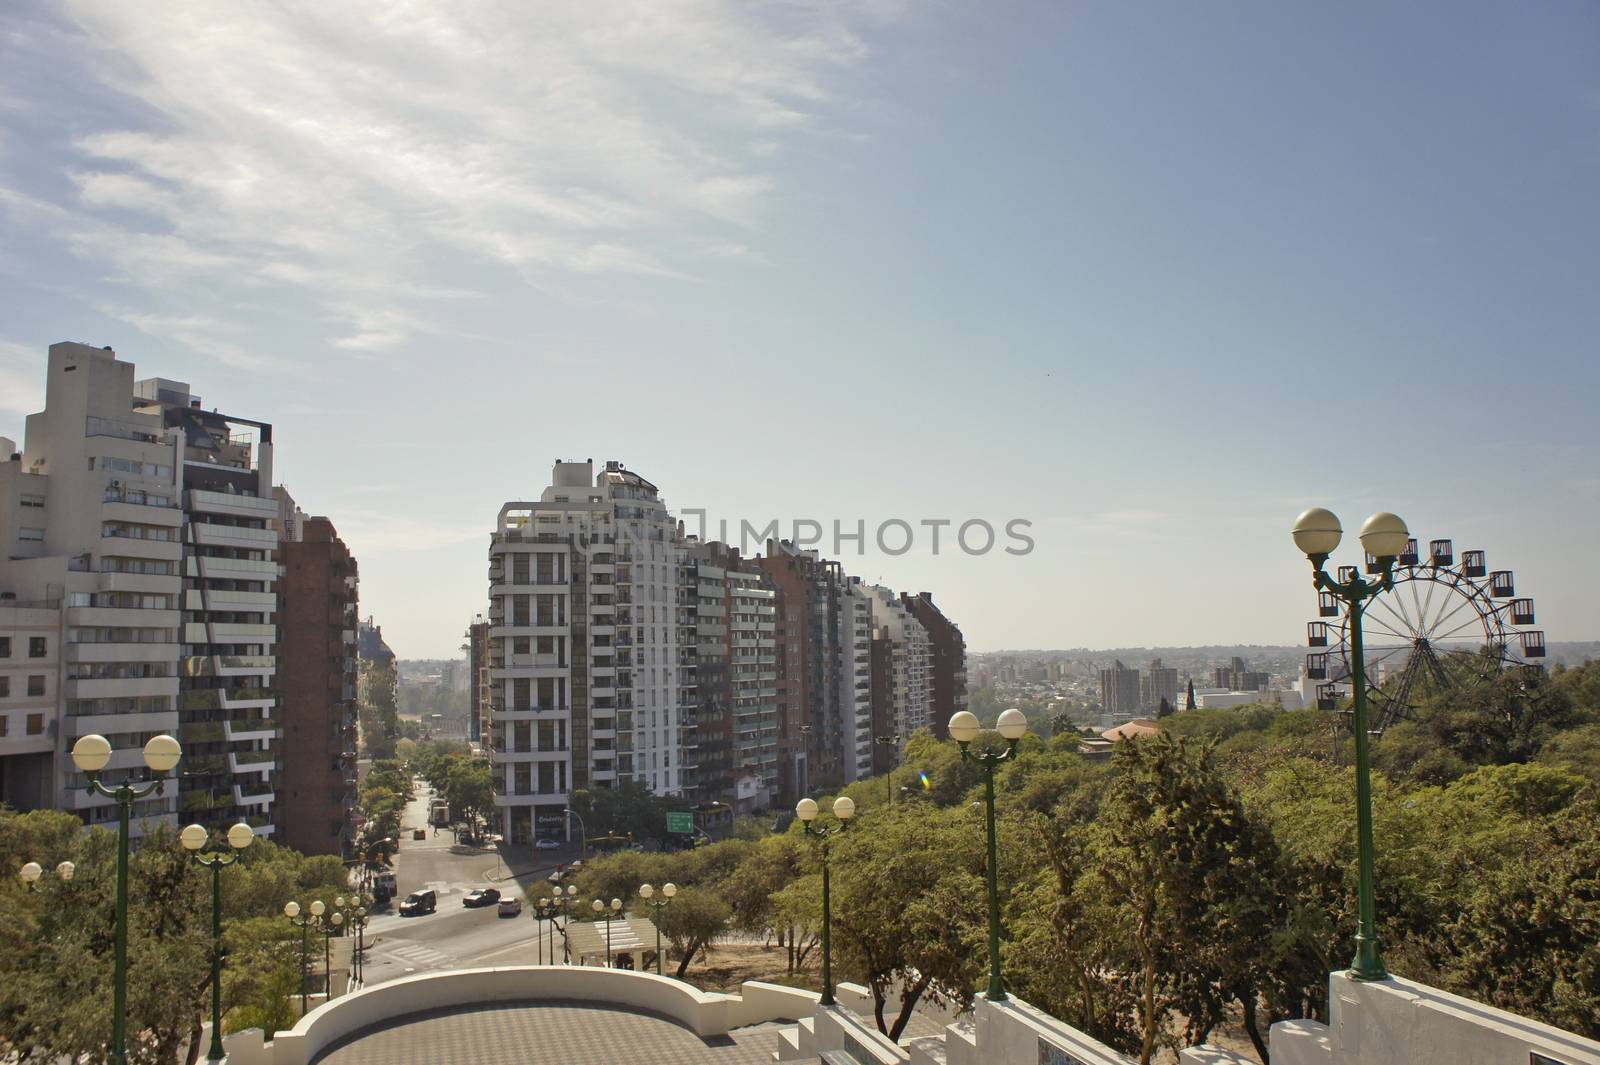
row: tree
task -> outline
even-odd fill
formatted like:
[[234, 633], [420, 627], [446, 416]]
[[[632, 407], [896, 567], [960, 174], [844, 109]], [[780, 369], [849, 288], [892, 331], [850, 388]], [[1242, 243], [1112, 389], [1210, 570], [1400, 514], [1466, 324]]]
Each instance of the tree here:
[[1118, 744], [1111, 792], [1093, 836], [1093, 859], [1099, 885], [1122, 903], [1110, 912], [1117, 934], [1132, 950], [1123, 967], [1137, 975], [1135, 1015], [1138, 1021], [1140, 1062], [1148, 1065], [1158, 1046], [1171, 1044], [1170, 1018], [1176, 1011], [1188, 1019], [1187, 1041], [1200, 1043], [1221, 1020], [1230, 1001], [1242, 1006], [1247, 1030], [1260, 1053], [1266, 1054], [1264, 1034], [1254, 1014], [1265, 977], [1257, 943], [1281, 926], [1285, 902], [1275, 894], [1277, 849], [1266, 825], [1249, 815], [1211, 762], [1211, 748], [1164, 733]]
[[696, 955], [725, 933], [730, 914], [727, 904], [713, 891], [693, 887], [681, 889], [671, 904], [661, 911], [659, 927], [680, 959], [676, 977], [682, 980]]
[[1193, 681], [1192, 678], [1187, 681], [1187, 690], [1184, 708], [1187, 711], [1191, 711], [1197, 708]]
[[[983, 951], [985, 887], [972, 865], [984, 853], [980, 823], [964, 808], [933, 810], [918, 802], [874, 809], [859, 825], [832, 839], [833, 947], [841, 969], [859, 975], [870, 989], [879, 1030], [897, 1040], [922, 997], [967, 1005], [985, 956]], [[891, 1024], [884, 1013], [889, 993], [898, 989], [902, 1008]]]
[[1159, 702], [1156, 716], [1158, 720], [1170, 716], [1174, 713], [1174, 709], [1168, 699], [1163, 695]]
[[612, 788], [580, 789], [572, 794], [572, 808], [578, 814], [592, 839], [609, 833], [619, 836], [632, 836], [636, 841], [659, 840], [665, 836], [665, 822], [669, 804], [665, 799], [655, 795], [642, 782], [631, 780]]
[[[116, 839], [104, 829], [80, 830], [74, 816], [46, 811], [18, 815], [0, 810], [0, 855], [28, 854], [31, 860], [75, 862], [78, 871], [69, 883], [51, 879], [38, 892], [0, 889], [0, 1041], [21, 1059], [104, 1060], [111, 1029]], [[168, 825], [153, 825], [129, 860], [129, 1025], [131, 1062], [170, 1064], [187, 1043], [191, 1063], [200, 1051], [199, 1034], [210, 987], [211, 909], [209, 874], [195, 865]], [[338, 858], [312, 858], [257, 840], [223, 876], [224, 933], [236, 947], [250, 918], [264, 919], [288, 938], [288, 923], [261, 917], [277, 913], [290, 897], [331, 899], [345, 888], [345, 870]], [[277, 989], [266, 983], [240, 982], [245, 972], [236, 959], [223, 988], [231, 1007], [253, 1016], [275, 1016]]]
[[489, 763], [459, 755], [450, 765], [444, 783], [443, 793], [454, 818], [474, 827], [493, 809], [493, 779]]

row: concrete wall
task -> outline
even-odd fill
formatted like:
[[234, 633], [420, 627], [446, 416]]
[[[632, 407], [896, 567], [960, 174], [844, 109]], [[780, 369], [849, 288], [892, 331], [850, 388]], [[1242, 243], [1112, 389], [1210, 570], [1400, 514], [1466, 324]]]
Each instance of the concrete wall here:
[[648, 1011], [670, 1017], [702, 1037], [725, 1034], [730, 1028], [808, 1016], [816, 1007], [816, 993], [757, 982], [744, 983], [741, 996], [703, 992], [686, 983], [648, 973], [594, 967], [556, 966], [521, 966], [480, 968], [421, 974], [374, 986], [334, 1000], [311, 1011], [288, 1032], [278, 1032], [272, 1043], [258, 1049], [259, 1034], [241, 1033], [236, 1054], [233, 1039], [225, 1040], [231, 1065], [305, 1065], [328, 1046], [354, 1033], [411, 1014], [452, 1007], [511, 1001], [576, 1001], [602, 1003], [625, 1009]]
[[1330, 1026], [1302, 1020], [1273, 1025], [1269, 1044], [1274, 1065], [1388, 1065], [1391, 1061], [1421, 1065], [1525, 1065], [1535, 1052], [1560, 1065], [1600, 1065], [1600, 1042], [1586, 1038], [1411, 981], [1398, 978], [1374, 982], [1355, 981], [1343, 972], [1330, 976]]

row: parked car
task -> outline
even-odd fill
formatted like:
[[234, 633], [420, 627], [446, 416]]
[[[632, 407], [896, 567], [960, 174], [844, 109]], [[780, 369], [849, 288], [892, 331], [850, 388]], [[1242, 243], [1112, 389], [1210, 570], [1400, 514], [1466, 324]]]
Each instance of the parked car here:
[[468, 907], [477, 907], [488, 906], [501, 900], [501, 894], [497, 888], [484, 888], [471, 891], [463, 898], [463, 906]]
[[431, 888], [409, 894], [399, 907], [399, 913], [402, 917], [422, 915], [435, 912], [437, 907], [437, 893]]
[[518, 917], [522, 911], [522, 903], [520, 898], [514, 895], [501, 898], [498, 904], [498, 917]]
[[535, 845], [538, 850], [555, 850], [559, 849], [564, 845], [561, 841], [554, 839], [542, 838], [537, 841]]

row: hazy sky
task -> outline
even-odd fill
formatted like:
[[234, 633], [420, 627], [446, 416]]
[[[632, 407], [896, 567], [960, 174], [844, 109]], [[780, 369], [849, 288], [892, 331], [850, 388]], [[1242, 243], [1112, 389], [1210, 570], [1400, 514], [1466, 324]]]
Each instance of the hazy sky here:
[[12, 2], [0, 16], [0, 435], [20, 436], [23, 415], [41, 405], [45, 347], [59, 338], [112, 345], [144, 375], [188, 379], [208, 406], [275, 423], [279, 475], [309, 511], [330, 515], [361, 561], [363, 605], [404, 657], [449, 653], [486, 595], [486, 539], [502, 500], [537, 497], [555, 457], [620, 459], [660, 485], [669, 504], [730, 520], [864, 523], [1028, 519], [1032, 553], [968, 555], [920, 525], [911, 553], [844, 556], [851, 572], [936, 596], [974, 647], [1299, 642], [1315, 600], [1286, 530], [1304, 505], [1330, 505], [1352, 533], [1373, 509], [1397, 510], [1423, 538], [1449, 536], [1515, 570], [1552, 640], [1600, 637], [1600, 267], [1600, 10], [1591, 3], [1393, 5], [731, 2], [129, 4]]

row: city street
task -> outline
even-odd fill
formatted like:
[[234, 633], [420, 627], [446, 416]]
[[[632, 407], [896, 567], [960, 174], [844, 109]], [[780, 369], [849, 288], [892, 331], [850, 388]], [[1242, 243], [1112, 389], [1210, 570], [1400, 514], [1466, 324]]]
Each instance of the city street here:
[[[512, 878], [494, 850], [477, 851], [455, 846], [452, 832], [442, 828], [436, 836], [426, 821], [431, 794], [425, 783], [417, 782], [415, 800], [408, 805], [402, 819], [402, 839], [394, 867], [399, 892], [387, 910], [375, 916], [368, 924], [365, 980], [369, 986], [420, 971], [502, 964], [533, 964], [541, 958], [535, 939], [540, 926], [526, 904], [520, 918], [499, 917], [495, 906], [468, 909], [461, 904], [464, 895], [475, 888], [496, 886], [503, 894], [521, 893], [527, 885], [547, 875], [562, 854], [553, 851], [550, 861]], [[438, 893], [438, 911], [424, 916], [401, 918], [397, 911], [406, 894], [430, 887]], [[416, 828], [427, 828], [428, 839], [415, 842], [411, 837]]]

